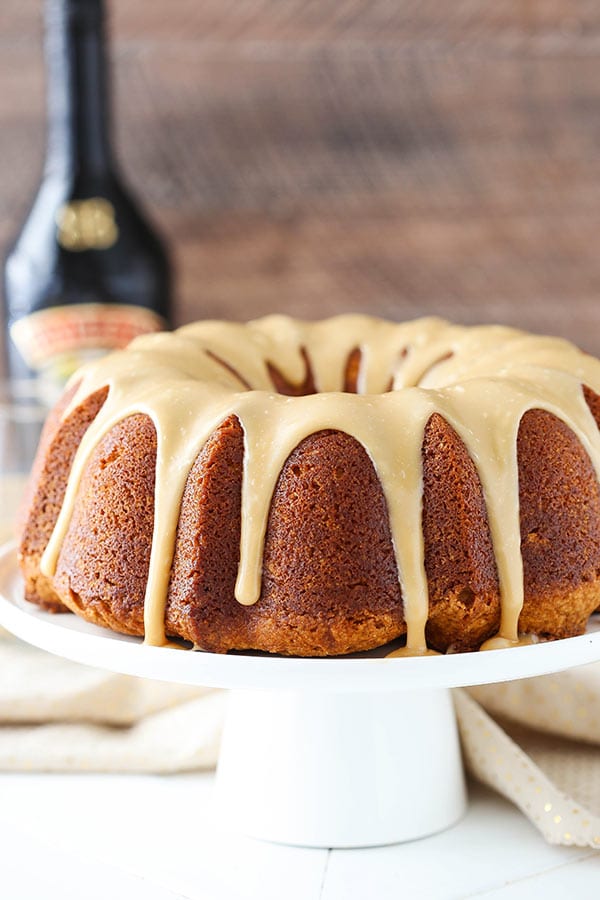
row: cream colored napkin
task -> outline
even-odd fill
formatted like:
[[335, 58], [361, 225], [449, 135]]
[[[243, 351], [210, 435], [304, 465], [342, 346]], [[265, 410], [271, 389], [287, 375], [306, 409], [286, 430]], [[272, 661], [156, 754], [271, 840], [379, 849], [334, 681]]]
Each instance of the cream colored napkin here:
[[217, 758], [225, 697], [224, 692], [143, 680], [139, 678], [117, 675], [72, 663], [26, 645], [3, 632], [0, 636], [0, 770], [142, 772], [178, 772], [214, 766]]

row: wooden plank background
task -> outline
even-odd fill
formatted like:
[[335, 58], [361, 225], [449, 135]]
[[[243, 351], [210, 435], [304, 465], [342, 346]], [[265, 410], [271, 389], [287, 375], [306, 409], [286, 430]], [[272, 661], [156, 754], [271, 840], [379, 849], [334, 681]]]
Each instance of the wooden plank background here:
[[[500, 321], [567, 336], [600, 354], [600, 3], [596, 0], [454, 0], [174, 0], [111, 0], [111, 20], [116, 142], [123, 170], [172, 245], [178, 273], [176, 317], [179, 323], [206, 315], [242, 319], [278, 310], [310, 318], [347, 310], [361, 310], [398, 319], [432, 312], [462, 321]], [[21, 220], [40, 174], [44, 137], [40, 0], [2, 0], [0, 11], [0, 249], [4, 248]]]

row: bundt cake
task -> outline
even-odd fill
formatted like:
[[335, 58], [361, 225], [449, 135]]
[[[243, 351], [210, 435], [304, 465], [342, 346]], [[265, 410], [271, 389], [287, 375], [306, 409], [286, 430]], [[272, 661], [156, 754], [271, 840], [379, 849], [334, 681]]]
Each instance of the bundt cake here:
[[600, 363], [564, 340], [530, 335], [504, 326], [458, 327], [432, 317], [399, 325], [354, 314], [310, 324], [275, 315], [245, 325], [210, 321], [187, 326], [171, 334], [148, 335], [77, 372], [45, 426], [23, 514], [20, 554], [28, 600], [54, 611], [69, 609], [90, 621], [161, 646], [169, 635], [214, 652], [249, 649], [304, 656], [334, 655], [375, 648], [406, 634], [406, 653], [468, 650], [516, 643], [528, 634], [544, 639], [580, 634], [600, 601]]

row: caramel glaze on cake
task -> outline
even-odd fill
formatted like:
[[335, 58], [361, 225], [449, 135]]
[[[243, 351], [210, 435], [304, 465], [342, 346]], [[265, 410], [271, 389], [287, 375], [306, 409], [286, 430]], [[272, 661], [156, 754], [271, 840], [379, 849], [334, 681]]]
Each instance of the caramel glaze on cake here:
[[68, 608], [89, 620], [159, 645], [176, 635], [205, 650], [255, 649], [302, 656], [332, 655], [373, 648], [406, 634], [407, 654], [511, 645], [528, 635], [554, 639], [581, 633], [600, 600], [600, 363], [561, 339], [536, 337], [504, 327], [460, 328], [432, 318], [398, 325], [364, 316], [343, 316], [313, 324], [274, 315], [247, 325], [207, 322], [137, 339], [129, 348], [81, 369], [50, 417], [43, 434], [23, 515], [20, 555], [28, 599], [53, 611]]

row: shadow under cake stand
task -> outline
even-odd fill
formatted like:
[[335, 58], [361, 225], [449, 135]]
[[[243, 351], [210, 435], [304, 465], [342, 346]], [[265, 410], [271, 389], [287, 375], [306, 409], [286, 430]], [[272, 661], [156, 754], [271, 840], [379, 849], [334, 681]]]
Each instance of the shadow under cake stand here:
[[173, 682], [231, 689], [216, 779], [215, 810], [225, 826], [253, 837], [290, 844], [318, 847], [358, 847], [402, 842], [435, 833], [455, 823], [466, 810], [466, 796], [458, 736], [450, 688], [518, 679], [558, 671], [600, 659], [600, 621], [593, 619], [585, 635], [555, 642], [487, 652], [412, 658], [384, 658], [390, 648], [349, 657], [321, 659], [286, 658], [256, 653], [218, 654], [143, 646], [140, 639], [120, 635], [88, 623], [73, 615], [50, 615], [23, 600], [23, 587], [12, 544], [0, 549], [0, 624], [23, 640], [67, 659], [120, 673]]

